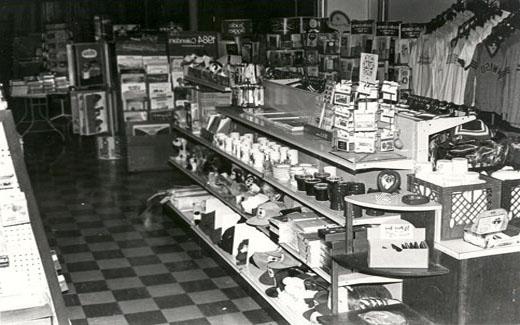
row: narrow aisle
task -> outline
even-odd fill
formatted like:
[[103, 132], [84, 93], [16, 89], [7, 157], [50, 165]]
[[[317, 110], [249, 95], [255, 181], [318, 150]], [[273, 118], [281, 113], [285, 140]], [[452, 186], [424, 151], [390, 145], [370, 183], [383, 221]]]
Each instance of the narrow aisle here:
[[275, 323], [269, 314], [260, 307], [211, 257], [206, 255], [193, 237], [173, 221], [158, 217], [151, 231], [143, 228], [143, 221], [137, 215], [143, 201], [157, 190], [190, 183], [187, 179], [170, 171], [127, 174], [122, 162], [96, 160], [93, 143], [75, 143], [67, 148], [56, 162], [56, 154], [44, 148], [48, 144], [35, 145], [28, 143], [26, 147], [27, 164], [50, 244], [58, 252], [69, 289], [64, 296], [72, 324], [241, 324]]

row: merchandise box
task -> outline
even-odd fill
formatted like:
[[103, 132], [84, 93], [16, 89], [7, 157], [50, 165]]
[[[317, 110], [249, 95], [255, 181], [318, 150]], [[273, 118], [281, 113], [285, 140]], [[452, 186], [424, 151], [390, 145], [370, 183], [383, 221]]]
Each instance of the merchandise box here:
[[84, 91], [80, 92], [71, 92], [71, 107], [73, 131], [81, 135], [94, 135], [109, 132], [110, 128], [109, 119], [109, 112], [111, 109], [112, 102], [107, 97], [107, 93], [104, 91]]
[[169, 123], [160, 123], [156, 124], [140, 124], [132, 125], [131, 131], [132, 136], [149, 136], [169, 134], [171, 133], [171, 127]]
[[151, 98], [150, 101], [150, 106], [151, 110], [165, 110], [174, 109], [174, 103], [173, 96], [171, 95], [169, 96], [162, 97], [156, 98]]
[[145, 70], [147, 74], [168, 74], [170, 70], [170, 68], [167, 62], [163, 64], [156, 64], [158, 63], [150, 64], [145, 64]]
[[140, 171], [167, 170], [169, 167], [167, 163], [169, 157], [172, 153], [172, 143], [174, 136], [171, 132], [171, 127], [169, 123], [162, 123], [143, 121], [138, 121], [139, 118], [147, 119], [147, 112], [125, 112], [125, 114], [135, 114], [131, 116], [124, 116], [127, 120], [126, 127], [127, 169], [131, 172]]
[[148, 109], [148, 102], [145, 98], [139, 97], [141, 98], [131, 98], [129, 99], [123, 98], [123, 111], [126, 112], [138, 112], [147, 111]]
[[141, 98], [146, 97], [146, 92], [145, 73], [132, 73], [130, 74], [121, 74], [121, 94], [124, 99], [130, 99]]
[[158, 55], [156, 56], [143, 56], [143, 63], [145, 67], [146, 68], [151, 65], [168, 65], [168, 57], [165, 55]]
[[143, 122], [147, 120], [148, 118], [148, 113], [145, 111], [124, 111], [123, 114], [123, 119], [125, 123], [132, 122]]
[[155, 98], [173, 96], [173, 91], [172, 93], [171, 84], [168, 82], [164, 83], [160, 82], [162, 83], [149, 83], [148, 86], [148, 97], [151, 98]]
[[368, 252], [368, 266], [372, 268], [428, 268], [429, 256], [429, 250], [425, 240], [425, 228], [416, 228], [407, 221], [402, 223], [386, 224], [376, 227], [367, 229], [367, 236], [369, 249]]
[[75, 64], [68, 65], [75, 71], [69, 71], [71, 81], [74, 81], [74, 85], [79, 88], [86, 88], [103, 87], [108, 84], [110, 84], [109, 75], [108, 76], [109, 70], [108, 47], [106, 43], [99, 42], [91, 43], [76, 43], [70, 46], [67, 46], [67, 50], [69, 57], [69, 62]]
[[140, 70], [144, 68], [143, 60], [143, 56], [133, 55], [117, 55], [117, 63], [118, 71], [133, 70]]

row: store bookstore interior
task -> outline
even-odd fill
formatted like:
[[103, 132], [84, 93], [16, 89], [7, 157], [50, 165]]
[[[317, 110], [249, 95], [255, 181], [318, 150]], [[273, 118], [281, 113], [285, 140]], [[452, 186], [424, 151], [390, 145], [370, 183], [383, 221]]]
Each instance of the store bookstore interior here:
[[260, 324], [323, 325], [520, 324], [520, 0], [119, 0], [3, 0], [0, 9], [0, 325], [155, 324], [202, 324], [225, 325]]

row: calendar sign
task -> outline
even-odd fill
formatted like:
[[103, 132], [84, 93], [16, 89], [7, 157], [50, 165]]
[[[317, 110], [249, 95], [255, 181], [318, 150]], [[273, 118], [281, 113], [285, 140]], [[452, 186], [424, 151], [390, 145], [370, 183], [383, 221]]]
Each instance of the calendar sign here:
[[360, 65], [359, 80], [363, 82], [370, 83], [375, 83], [377, 74], [378, 66], [378, 55], [374, 54], [365, 53], [361, 53]]

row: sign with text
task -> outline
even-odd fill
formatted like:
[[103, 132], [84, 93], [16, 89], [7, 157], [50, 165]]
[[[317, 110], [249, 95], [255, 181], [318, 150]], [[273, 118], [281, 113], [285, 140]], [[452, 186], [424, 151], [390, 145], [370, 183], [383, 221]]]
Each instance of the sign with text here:
[[252, 34], [252, 20], [248, 19], [237, 19], [233, 20], [222, 20], [222, 33], [224, 36], [233, 37], [247, 35]]
[[218, 34], [214, 32], [174, 32], [169, 34], [168, 39], [168, 50], [170, 56], [183, 56], [192, 54], [203, 55], [207, 55], [216, 58], [218, 57]]
[[374, 20], [362, 20], [364, 21], [358, 20], [352, 20], [351, 29], [351, 34], [355, 35], [358, 34], [364, 34], [373, 35], [374, 31]]
[[399, 37], [400, 26], [400, 22], [377, 22], [376, 29], [376, 36], [397, 37]]
[[401, 39], [411, 39], [418, 38], [424, 29], [424, 24], [414, 23], [405, 23], [401, 24]]
[[369, 83], [375, 83], [376, 81], [378, 66], [378, 55], [374, 54], [365, 53], [361, 53], [360, 66], [359, 81]]

